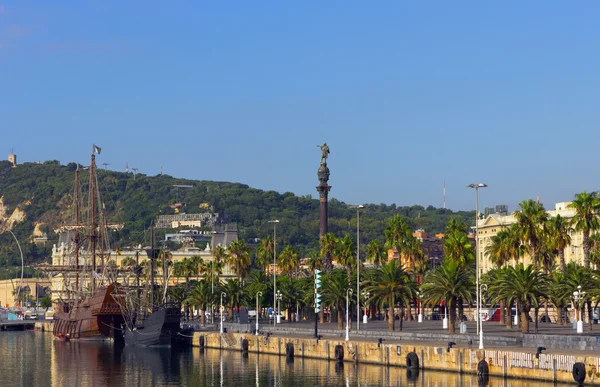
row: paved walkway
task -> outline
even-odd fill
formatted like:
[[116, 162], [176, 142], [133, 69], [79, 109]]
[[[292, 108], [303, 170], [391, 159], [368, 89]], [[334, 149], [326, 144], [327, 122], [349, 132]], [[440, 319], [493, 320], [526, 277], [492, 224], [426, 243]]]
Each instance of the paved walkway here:
[[[577, 335], [600, 336], [600, 324], [593, 324], [590, 332], [588, 324], [584, 324], [584, 334], [579, 334], [572, 328], [572, 324], [560, 326], [554, 323], [538, 323], [538, 334], [567, 335]], [[436, 333], [443, 334], [448, 333], [448, 329], [443, 329], [441, 320], [426, 320], [421, 323], [414, 321], [404, 321], [403, 324], [402, 332]], [[488, 335], [510, 337], [521, 337], [522, 334], [520, 328], [516, 327], [509, 329], [497, 322], [483, 322], [483, 328], [484, 336]], [[360, 330], [377, 331], [388, 331], [388, 321], [371, 320], [366, 324], [360, 324]], [[285, 327], [294, 327], [308, 329], [314, 327], [314, 321], [309, 321], [293, 322], [283, 321], [276, 326]], [[476, 323], [472, 321], [467, 322], [467, 333], [470, 335], [476, 335]], [[337, 330], [337, 322], [319, 324], [319, 329], [326, 329]], [[535, 333], [535, 328], [534, 324], [530, 322], [529, 334]], [[266, 321], [259, 321], [261, 329], [267, 329]], [[356, 321], [353, 321], [350, 332], [356, 332]], [[396, 331], [399, 331], [399, 321], [396, 321]], [[458, 325], [455, 333], [459, 333]]]

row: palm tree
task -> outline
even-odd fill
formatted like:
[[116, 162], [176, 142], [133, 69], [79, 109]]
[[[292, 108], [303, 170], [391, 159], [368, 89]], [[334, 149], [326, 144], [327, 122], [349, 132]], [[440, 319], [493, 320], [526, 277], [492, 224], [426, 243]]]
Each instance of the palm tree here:
[[367, 261], [379, 267], [384, 259], [384, 252], [382, 246], [378, 240], [372, 240], [367, 244], [366, 249]]
[[274, 248], [273, 239], [269, 236], [261, 239], [256, 249], [256, 263], [258, 267], [264, 270], [269, 266], [273, 260], [274, 254]]
[[230, 243], [228, 247], [229, 262], [233, 266], [237, 276], [241, 283], [246, 274], [247, 268], [251, 265], [250, 258], [249, 249], [244, 241], [238, 239]]
[[308, 271], [313, 272], [318, 269], [323, 270], [325, 262], [324, 261], [324, 257], [321, 255], [317, 253], [313, 252], [307, 261]]
[[[344, 270], [336, 269], [325, 277], [323, 282], [322, 291], [323, 303], [328, 306], [337, 310], [337, 329], [343, 329], [344, 314], [346, 302], [346, 293], [349, 286], [348, 278]], [[353, 297], [350, 297], [350, 302], [352, 302]]]
[[224, 264], [229, 260], [229, 257], [227, 249], [226, 249], [219, 244], [214, 249], [213, 255], [214, 262], [213, 264], [214, 272], [218, 274], [219, 275], [223, 273]]
[[[366, 281], [365, 290], [371, 294], [369, 301], [380, 301], [380, 306], [383, 306], [383, 302], [386, 302], [388, 307], [388, 327], [389, 331], [395, 331], [395, 326], [394, 309], [397, 303], [401, 308], [409, 304], [411, 300], [416, 296], [416, 284], [412, 279], [408, 272], [404, 270], [397, 260], [393, 260], [390, 262], [382, 265], [381, 269], [372, 272], [372, 277]], [[402, 329], [402, 316], [400, 316], [400, 329]]]
[[593, 266], [595, 267], [597, 271], [600, 265], [600, 234], [597, 233], [590, 236], [590, 262], [595, 265]]
[[[585, 300], [579, 301], [579, 305], [587, 305], [589, 325], [591, 331], [593, 315], [592, 317], [591, 301], [592, 297], [600, 295], [598, 292], [599, 284], [597, 278], [590, 269], [579, 265], [575, 262], [570, 262], [567, 266], [566, 277], [566, 283], [569, 289], [570, 296], [572, 297], [574, 291], [579, 290], [578, 287], [585, 292]], [[574, 305], [576, 305], [576, 319], [580, 319], [578, 305], [572, 300]], [[581, 316], [583, 316], [583, 309], [581, 312]]]
[[203, 272], [205, 268], [204, 261], [199, 255], [195, 255], [190, 258], [190, 269], [192, 273], [196, 275], [196, 281], [199, 281], [200, 277], [200, 275], [204, 273]]
[[490, 288], [493, 288], [492, 293], [502, 298], [516, 300], [521, 313], [522, 327], [522, 333], [529, 333], [529, 313], [532, 307], [538, 308], [541, 300], [548, 292], [548, 277], [534, 265], [530, 265], [526, 267], [521, 263], [516, 267], [508, 267], [506, 270], [506, 275], [502, 276], [497, 283], [490, 284]]
[[246, 303], [246, 298], [247, 294], [243, 285], [240, 280], [236, 279], [230, 279], [221, 286], [221, 290], [227, 294], [226, 303], [229, 309], [229, 318], [231, 318], [233, 313], [233, 308], [238, 308]]
[[491, 285], [488, 288], [487, 294], [490, 299], [492, 303], [500, 303], [500, 324], [506, 324], [507, 328], [511, 328], [511, 320], [510, 322], [512, 298], [507, 299], [502, 297], [498, 297], [494, 284], [497, 284], [500, 280], [506, 273], [506, 267], [498, 267], [491, 270], [484, 274], [481, 278], [482, 283]]
[[564, 325], [565, 321], [565, 309], [570, 301], [572, 293], [571, 288], [568, 284], [564, 271], [554, 271], [550, 277], [550, 279], [547, 296], [554, 306], [560, 310], [558, 314], [557, 325]]
[[584, 267], [589, 268], [590, 248], [591, 250], [590, 235], [591, 232], [600, 229], [600, 223], [598, 219], [598, 214], [600, 211], [600, 201], [585, 191], [584, 192], [576, 195], [576, 199], [568, 206], [576, 211], [573, 218], [573, 222], [575, 226], [575, 230], [582, 232], [583, 240], [583, 250], [584, 256], [583, 263]]
[[451, 218], [448, 222], [444, 232], [447, 236], [455, 232], [467, 233], [468, 232], [468, 228], [466, 224], [460, 219], [455, 218]]
[[543, 233], [546, 222], [548, 219], [548, 214], [541, 203], [529, 199], [520, 203], [521, 211], [515, 211], [513, 215], [515, 217], [518, 230], [522, 240], [528, 242], [531, 249], [532, 260], [537, 263], [538, 246]]
[[200, 282], [193, 288], [189, 297], [185, 299], [184, 303], [190, 306], [200, 308], [200, 316], [201, 324], [204, 325], [205, 323], [205, 311], [214, 301], [214, 294], [211, 293], [211, 284], [207, 282], [204, 281]]
[[[247, 278], [248, 283], [247, 288], [248, 294], [252, 296], [253, 295], [255, 296], [258, 292], [262, 292], [262, 300], [273, 300], [273, 283], [272, 279], [268, 278], [264, 270], [252, 270], [249, 274]], [[257, 316], [260, 316], [260, 307], [257, 311]]]
[[281, 292], [282, 298], [283, 307], [287, 310], [288, 322], [295, 321], [296, 311], [296, 307], [300, 305], [304, 292], [299, 280], [285, 276], [280, 278], [280, 280], [278, 284], [278, 288]]
[[399, 215], [395, 215], [388, 220], [384, 233], [386, 239], [385, 246], [388, 249], [393, 249], [397, 250], [399, 255], [402, 255], [406, 250], [408, 238], [413, 236], [412, 235], [410, 228], [405, 218]]
[[466, 234], [462, 232], [455, 232], [446, 236], [444, 243], [444, 254], [445, 260], [449, 260], [458, 264], [462, 268], [469, 267], [475, 260], [475, 254], [473, 250], [473, 247]]
[[347, 274], [349, 281], [351, 276], [352, 270], [356, 263], [355, 255], [356, 253], [354, 242], [350, 236], [346, 234], [343, 238], [339, 239], [336, 250], [337, 260], [339, 264], [347, 268]]
[[509, 234], [509, 230], [501, 230], [495, 235], [491, 238], [491, 243], [485, 249], [485, 253], [490, 257], [490, 261], [498, 268], [503, 267], [510, 259]]
[[571, 244], [570, 232], [573, 230], [568, 219], [566, 219], [557, 214], [556, 216], [549, 219], [547, 223], [547, 233], [549, 246], [554, 252], [558, 254], [560, 263], [560, 268], [563, 273], [566, 273], [565, 251], [564, 253], [565, 248]]
[[289, 276], [296, 272], [298, 267], [300, 263], [299, 260], [299, 256], [297, 251], [292, 245], [287, 245], [279, 255], [278, 257], [280, 269]]
[[449, 314], [449, 333], [455, 333], [456, 309], [460, 299], [463, 302], [471, 302], [472, 295], [474, 292], [474, 275], [473, 271], [470, 267], [462, 269], [459, 260], [445, 260], [443, 264], [426, 275], [424, 282], [421, 286], [421, 290], [425, 302], [435, 305], [443, 301], [448, 308]]
[[338, 240], [333, 233], [327, 233], [319, 240], [320, 246], [320, 254], [324, 259], [324, 269], [331, 273], [333, 269], [333, 265], [332, 260], [335, 253]]
[[520, 258], [522, 257], [530, 251], [529, 245], [524, 243], [521, 237], [520, 231], [517, 224], [512, 224], [508, 229], [507, 244], [509, 255], [514, 261], [515, 265], [518, 264]]

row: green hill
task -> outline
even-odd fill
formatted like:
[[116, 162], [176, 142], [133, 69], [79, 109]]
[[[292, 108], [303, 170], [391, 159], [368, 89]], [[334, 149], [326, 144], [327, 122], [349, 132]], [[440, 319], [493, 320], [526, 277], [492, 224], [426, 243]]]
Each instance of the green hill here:
[[[289, 192], [283, 194], [273, 191], [265, 191], [237, 183], [187, 180], [166, 175], [153, 176], [137, 175], [99, 169], [97, 175], [102, 198], [105, 202], [108, 221], [125, 223], [124, 230], [115, 235], [115, 242], [122, 246], [132, 246], [149, 242], [147, 229], [157, 215], [174, 213], [169, 205], [178, 202], [186, 202], [186, 207], [182, 210], [188, 213], [206, 212], [200, 208], [200, 203], [208, 203], [223, 221], [238, 223], [241, 238], [249, 242], [273, 233], [273, 227], [266, 222], [271, 219], [280, 219], [277, 235], [278, 246], [293, 244], [304, 255], [317, 248], [319, 231], [319, 208], [318, 193], [313, 196], [297, 196]], [[48, 161], [41, 164], [25, 163], [13, 168], [8, 161], [0, 161], [0, 196], [4, 202], [5, 213], [0, 215], [5, 220], [18, 208], [25, 213], [24, 220], [14, 224], [12, 229], [24, 246], [27, 263], [35, 263], [48, 258], [51, 247], [57, 237], [52, 231], [55, 227], [66, 223], [72, 213], [74, 177], [77, 166], [74, 162], [62, 167], [57, 161]], [[403, 207], [381, 204], [367, 204], [361, 213], [361, 246], [376, 238], [383, 241], [383, 232], [387, 219], [396, 214], [406, 216], [413, 229], [422, 228], [431, 233], [441, 232], [451, 217], [458, 217], [471, 224], [474, 216], [473, 212], [454, 212], [448, 209], [418, 206]], [[329, 230], [339, 237], [346, 233], [356, 238], [356, 211], [341, 201], [331, 199], [329, 205]], [[20, 262], [14, 241], [8, 232], [0, 235], [0, 266]], [[40, 230], [48, 233], [49, 241], [44, 245], [29, 243], [36, 224]], [[83, 169], [80, 173], [81, 186], [87, 186], [88, 172]], [[193, 188], [178, 188], [173, 185], [193, 185]]]

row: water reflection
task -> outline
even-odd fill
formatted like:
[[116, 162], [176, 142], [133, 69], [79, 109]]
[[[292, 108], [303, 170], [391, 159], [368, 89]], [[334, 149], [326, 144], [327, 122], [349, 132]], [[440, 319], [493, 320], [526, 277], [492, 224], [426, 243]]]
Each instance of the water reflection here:
[[[409, 371], [405, 369], [348, 363], [340, 364], [323, 360], [295, 358], [292, 362], [284, 357], [250, 354], [245, 356], [238, 352], [222, 351], [211, 349], [201, 350], [197, 348], [181, 351], [164, 348], [138, 348], [114, 346], [110, 343], [88, 343], [55, 341], [50, 334], [27, 332], [1, 332], [0, 337], [0, 349], [3, 355], [0, 368], [5, 386], [109, 386], [113, 387], [172, 386], [253, 386], [259, 387], [300, 386], [416, 386], [424, 387], [479, 386], [477, 376], [429, 371]], [[510, 387], [553, 386], [553, 384], [491, 377], [487, 385], [494, 387]]]

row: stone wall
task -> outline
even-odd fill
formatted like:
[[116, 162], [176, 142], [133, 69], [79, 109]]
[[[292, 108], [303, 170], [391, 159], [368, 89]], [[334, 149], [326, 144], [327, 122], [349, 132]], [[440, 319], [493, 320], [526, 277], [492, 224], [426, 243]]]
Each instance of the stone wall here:
[[302, 358], [314, 358], [326, 360], [336, 360], [336, 353], [343, 352], [343, 361], [377, 364], [389, 366], [407, 367], [407, 358], [409, 354], [417, 356], [418, 369], [427, 369], [476, 374], [478, 363], [485, 359], [489, 366], [490, 375], [561, 382], [573, 382], [572, 369], [576, 361], [585, 364], [587, 375], [585, 383], [589, 385], [600, 385], [600, 358], [596, 356], [571, 356], [556, 354], [542, 354], [537, 358], [533, 349], [514, 350], [508, 351], [471, 349], [467, 348], [452, 348], [422, 344], [392, 344], [371, 342], [335, 340], [326, 339], [292, 338], [260, 336], [238, 333], [221, 334], [212, 332], [195, 332], [192, 345], [219, 349], [241, 351], [247, 339], [247, 352], [286, 356], [286, 346], [293, 346], [294, 357]]

